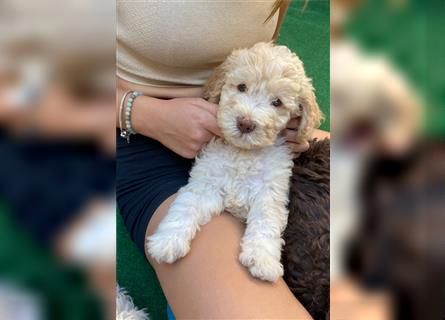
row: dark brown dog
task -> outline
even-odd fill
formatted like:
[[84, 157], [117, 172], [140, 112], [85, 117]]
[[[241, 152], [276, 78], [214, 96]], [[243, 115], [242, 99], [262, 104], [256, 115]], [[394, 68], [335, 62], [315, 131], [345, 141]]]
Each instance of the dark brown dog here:
[[289, 213], [288, 223], [284, 235], [285, 245], [282, 257], [284, 268], [284, 279], [295, 296], [316, 320], [321, 319], [326, 319], [329, 311], [329, 287], [330, 283], [329, 272], [329, 246], [330, 180], [330, 146], [329, 139], [319, 141], [311, 141], [309, 150], [294, 160], [293, 176], [291, 178]]

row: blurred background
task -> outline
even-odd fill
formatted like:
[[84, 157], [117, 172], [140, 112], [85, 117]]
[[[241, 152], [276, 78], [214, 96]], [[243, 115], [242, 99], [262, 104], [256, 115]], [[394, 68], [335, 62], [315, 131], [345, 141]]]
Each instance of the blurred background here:
[[0, 6], [0, 238], [0, 319], [114, 319], [115, 237], [114, 171], [115, 130], [114, 91], [115, 3], [111, 1], [68, 0], [59, 2], [47, 0], [28, 1], [18, 0], [1, 0]]
[[[69, 0], [58, 3], [48, 0], [1, 0], [0, 8], [0, 240], [0, 319], [114, 319], [115, 235], [114, 178], [115, 113], [114, 108], [115, 3], [108, 1]], [[331, 104], [330, 121], [332, 140], [331, 169], [331, 319], [445, 319], [445, 241], [444, 237], [445, 217], [445, 44], [444, 1], [374, 0], [331, 0]]]
[[373, 1], [351, 0], [331, 0], [331, 7], [331, 247], [331, 319], [445, 319], [445, 281], [444, 277], [445, 257], [445, 129], [445, 45], [443, 41], [445, 10], [445, 2], [398, 0]]

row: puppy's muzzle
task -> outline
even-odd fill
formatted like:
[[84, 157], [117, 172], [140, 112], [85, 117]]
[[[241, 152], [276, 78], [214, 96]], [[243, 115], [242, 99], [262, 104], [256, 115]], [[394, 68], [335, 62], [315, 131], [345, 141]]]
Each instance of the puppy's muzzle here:
[[241, 133], [249, 133], [253, 131], [256, 127], [256, 125], [253, 121], [246, 117], [237, 117], [237, 127]]

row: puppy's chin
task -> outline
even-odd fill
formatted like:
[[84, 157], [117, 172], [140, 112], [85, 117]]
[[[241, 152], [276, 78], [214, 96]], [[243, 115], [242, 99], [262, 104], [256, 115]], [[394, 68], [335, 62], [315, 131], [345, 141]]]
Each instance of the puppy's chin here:
[[258, 135], [254, 133], [242, 134], [238, 132], [232, 133], [234, 132], [226, 132], [225, 133], [223, 129], [223, 135], [225, 140], [230, 144], [238, 148], [246, 150], [251, 150], [258, 149], [270, 146], [274, 144], [275, 140], [262, 137], [258, 137]]

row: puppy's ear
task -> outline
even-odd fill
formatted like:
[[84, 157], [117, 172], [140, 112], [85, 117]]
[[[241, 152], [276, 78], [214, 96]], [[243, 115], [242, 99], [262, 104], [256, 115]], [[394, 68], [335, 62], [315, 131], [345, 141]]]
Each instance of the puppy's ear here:
[[299, 104], [301, 115], [301, 119], [300, 126], [298, 130], [298, 136], [302, 143], [303, 142], [308, 141], [311, 137], [313, 130], [319, 127], [323, 119], [323, 115], [317, 103], [313, 87], [310, 79], [306, 78], [304, 82], [303, 87], [302, 93], [299, 98]]
[[205, 84], [203, 88], [203, 98], [207, 100], [212, 103], [218, 104], [220, 99], [221, 91], [225, 83], [225, 76], [227, 64], [227, 60], [215, 68], [212, 74]]
[[232, 52], [227, 58], [224, 62], [214, 69], [213, 73], [204, 85], [203, 90], [203, 97], [210, 102], [217, 104], [219, 103], [220, 99], [221, 92], [226, 80], [226, 75], [229, 70], [236, 68], [237, 62], [241, 57], [245, 57], [245, 59], [248, 57], [246, 49], [239, 49]]

